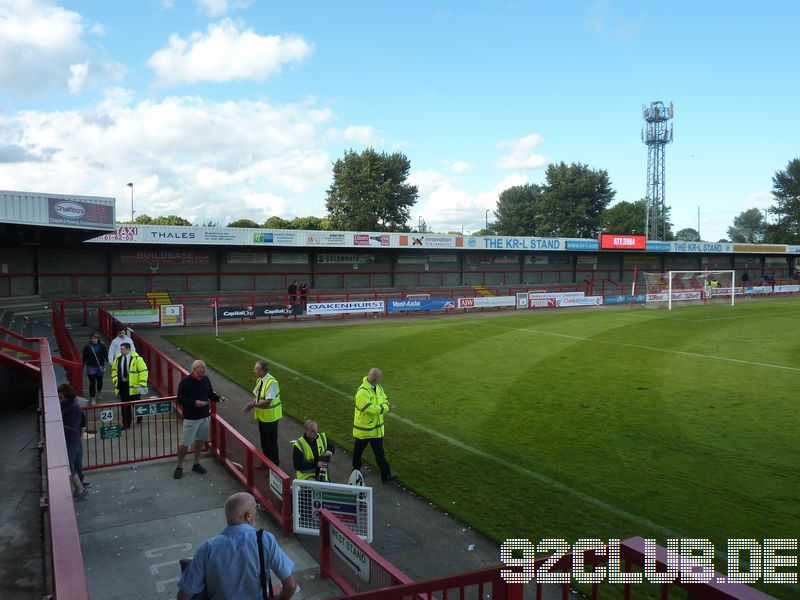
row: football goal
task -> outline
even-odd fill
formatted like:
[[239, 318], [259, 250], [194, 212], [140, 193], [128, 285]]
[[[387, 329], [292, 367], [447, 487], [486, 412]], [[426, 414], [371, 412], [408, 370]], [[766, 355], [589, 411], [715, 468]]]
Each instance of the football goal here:
[[672, 271], [657, 273], [644, 273], [646, 286], [646, 304], [651, 307], [661, 307], [665, 306], [670, 310], [675, 306], [688, 303], [709, 302], [719, 300], [729, 301], [731, 306], [735, 306], [735, 270], [721, 270], [719, 271]]

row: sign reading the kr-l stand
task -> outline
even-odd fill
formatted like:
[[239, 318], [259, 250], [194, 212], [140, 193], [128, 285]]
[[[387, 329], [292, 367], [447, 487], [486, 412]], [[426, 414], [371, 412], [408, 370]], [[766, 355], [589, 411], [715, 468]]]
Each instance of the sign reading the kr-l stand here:
[[139, 404], [134, 407], [134, 412], [136, 417], [149, 416], [159, 414], [163, 414], [172, 412], [172, 403], [168, 401], [162, 401], [160, 402], [154, 402], [146, 404]]
[[647, 242], [646, 236], [642, 235], [612, 234], [602, 233], [600, 237], [600, 245], [601, 249], [618, 250], [646, 250]]

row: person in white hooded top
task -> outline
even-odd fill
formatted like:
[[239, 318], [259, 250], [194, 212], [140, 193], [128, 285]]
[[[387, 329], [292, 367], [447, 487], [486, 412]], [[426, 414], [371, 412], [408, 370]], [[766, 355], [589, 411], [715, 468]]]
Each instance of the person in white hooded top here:
[[136, 352], [135, 345], [129, 336], [126, 328], [121, 328], [118, 332], [117, 336], [112, 340], [111, 340], [108, 351], [108, 363], [112, 365], [114, 361], [120, 354], [120, 346], [122, 343], [126, 343], [130, 344], [132, 352]]

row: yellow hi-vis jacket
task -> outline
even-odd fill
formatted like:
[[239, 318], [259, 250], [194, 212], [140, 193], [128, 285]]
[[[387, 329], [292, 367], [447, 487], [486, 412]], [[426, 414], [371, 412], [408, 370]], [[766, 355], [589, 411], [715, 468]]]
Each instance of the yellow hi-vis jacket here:
[[[314, 479], [316, 472], [316, 462], [314, 457], [313, 450], [304, 436], [302, 436], [292, 445], [300, 450], [306, 462], [313, 462], [315, 466], [309, 470], [296, 470], [296, 478], [301, 480]], [[318, 433], [316, 440], [317, 452], [317, 457], [323, 457], [328, 449], [327, 438], [326, 433]], [[326, 477], [325, 481], [329, 481], [326, 472]]]
[[355, 406], [353, 432], [354, 437], [360, 439], [379, 438], [384, 436], [384, 414], [389, 411], [389, 405], [387, 397], [381, 385], [377, 385], [374, 390], [365, 376], [355, 395]]
[[[134, 395], [139, 394], [139, 387], [147, 387], [149, 374], [147, 365], [141, 356], [132, 351], [129, 355], [128, 374], [128, 378], [129, 394]], [[119, 355], [111, 364], [111, 375], [115, 390], [119, 390], [118, 381], [120, 374], [119, 371], [119, 362], [123, 355]]]
[[267, 390], [274, 381], [276, 392], [276, 396], [268, 406], [264, 408], [254, 408], [253, 413], [255, 420], [265, 422], [273, 422], [282, 418], [282, 414], [280, 388], [277, 380], [271, 374], [267, 374], [267, 379], [261, 387], [259, 394], [259, 385], [262, 381], [261, 378], [257, 379], [253, 392], [254, 396], [258, 402], [265, 400]]

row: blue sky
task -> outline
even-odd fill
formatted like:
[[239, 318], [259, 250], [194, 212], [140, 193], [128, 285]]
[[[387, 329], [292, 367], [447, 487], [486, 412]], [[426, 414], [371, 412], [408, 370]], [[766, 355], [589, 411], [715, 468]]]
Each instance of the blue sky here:
[[542, 181], [548, 161], [577, 161], [608, 170], [619, 200], [636, 200], [645, 194], [646, 148], [640, 141], [641, 105], [655, 99], [675, 102], [675, 142], [667, 148], [667, 195], [676, 229], [695, 226], [699, 204], [703, 238], [717, 240], [740, 211], [770, 205], [771, 176], [799, 154], [800, 122], [796, 115], [799, 4], [790, 1], [765, 3], [600, 1], [594, 2], [321, 2], [285, 3], [239, 0], [147, 0], [140, 2], [0, 1], [0, 188], [116, 196], [124, 215], [129, 209], [129, 180], [134, 182], [137, 211], [153, 214], [177, 213], [197, 221], [323, 214], [331, 163], [348, 147], [404, 151], [412, 161], [412, 178], [422, 194], [412, 213], [438, 230], [480, 228], [499, 191], [512, 184]]

